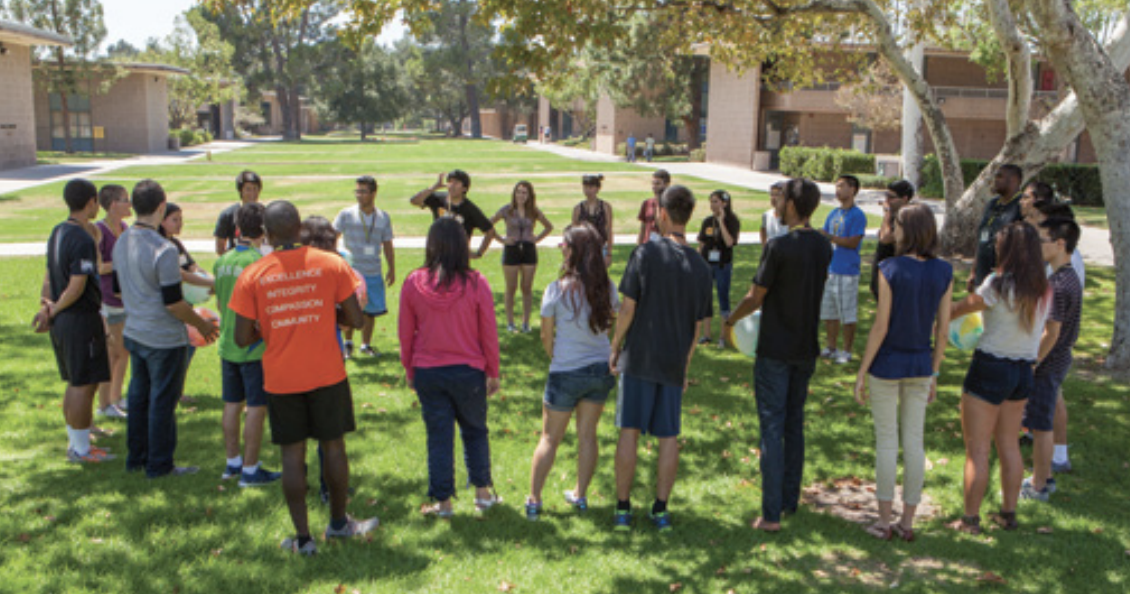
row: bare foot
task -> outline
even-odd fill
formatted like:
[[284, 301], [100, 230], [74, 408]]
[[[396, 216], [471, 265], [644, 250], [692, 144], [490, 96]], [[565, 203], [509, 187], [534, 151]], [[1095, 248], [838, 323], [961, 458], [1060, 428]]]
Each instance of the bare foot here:
[[759, 517], [751, 523], [751, 528], [766, 532], [775, 533], [781, 531], [781, 524], [778, 522], [769, 522]]

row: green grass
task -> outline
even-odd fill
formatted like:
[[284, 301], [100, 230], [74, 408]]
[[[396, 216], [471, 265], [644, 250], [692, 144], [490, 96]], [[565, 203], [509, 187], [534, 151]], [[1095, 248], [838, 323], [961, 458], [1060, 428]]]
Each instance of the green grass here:
[[[211, 238], [218, 212], [238, 199], [233, 180], [240, 171], [251, 168], [264, 178], [263, 200], [286, 199], [295, 203], [305, 214], [320, 214], [332, 220], [338, 211], [351, 203], [355, 177], [364, 174], [375, 175], [379, 183], [378, 205], [391, 214], [395, 232], [401, 236], [425, 236], [431, 221], [430, 213], [416, 209], [406, 202], [414, 193], [434, 183], [438, 173], [461, 167], [472, 175], [471, 197], [489, 217], [509, 201], [514, 184], [521, 179], [531, 180], [537, 192], [539, 205], [559, 230], [570, 221], [573, 206], [583, 199], [580, 186], [581, 174], [603, 172], [606, 176], [601, 197], [613, 203], [615, 232], [635, 234], [640, 226], [636, 219], [640, 201], [650, 195], [650, 170], [624, 163], [595, 163], [578, 161], [504, 142], [491, 141], [422, 139], [415, 141], [398, 136], [384, 143], [317, 137], [298, 143], [264, 143], [245, 149], [213, 155], [212, 161], [198, 160], [179, 165], [130, 167], [92, 178], [97, 184], [116, 183], [129, 187], [146, 176], [160, 181], [172, 200], [183, 206], [186, 239]], [[0, 203], [0, 237], [7, 242], [43, 241], [60, 216], [62, 181], [7, 194]], [[689, 185], [703, 201], [712, 190], [721, 188], [730, 191], [746, 231], [757, 231], [761, 214], [769, 205], [767, 193], [691, 178], [676, 178], [674, 182]], [[822, 222], [830, 208], [822, 206], [813, 220]], [[878, 226], [878, 217], [868, 217], [870, 226]], [[705, 216], [706, 208], [699, 206], [699, 216]]]
[[[671, 535], [657, 536], [637, 509], [637, 529], [627, 536], [610, 532], [613, 496], [614, 405], [608, 406], [598, 432], [602, 453], [587, 515], [574, 514], [559, 499], [574, 477], [575, 439], [567, 437], [545, 489], [548, 514], [536, 525], [525, 521], [521, 505], [528, 490], [529, 462], [540, 430], [541, 398], [548, 363], [534, 334], [501, 336], [503, 390], [489, 402], [493, 477], [505, 504], [478, 520], [471, 511], [471, 492], [461, 490], [452, 522], [433, 521], [416, 513], [426, 494], [425, 432], [413, 394], [406, 389], [395, 353], [395, 313], [379, 320], [376, 344], [386, 357], [349, 362], [359, 430], [347, 439], [356, 494], [348, 509], [356, 516], [380, 515], [382, 526], [371, 541], [322, 546], [316, 559], [294, 559], [276, 548], [291, 529], [280, 489], [244, 490], [218, 480], [223, 467], [219, 365], [214, 347], [198, 350], [186, 388], [198, 403], [180, 408], [178, 462], [203, 466], [200, 475], [152, 482], [125, 471], [121, 460], [95, 468], [64, 463], [65, 438], [59, 407], [61, 388], [46, 337], [32, 334], [28, 325], [36, 304], [44, 264], [41, 258], [0, 259], [0, 418], [5, 419], [0, 451], [0, 590], [8, 592], [396, 592], [497, 592], [505, 581], [521, 592], [873, 592], [887, 589], [901, 568], [898, 591], [1126, 592], [1130, 587], [1130, 519], [1126, 512], [1130, 462], [1126, 439], [1130, 418], [1130, 388], [1098, 372], [1113, 318], [1114, 271], [1096, 267], [1089, 271], [1083, 330], [1074, 371], [1067, 382], [1075, 473], [1060, 477], [1060, 491], [1049, 504], [1021, 504], [1021, 531], [968, 538], [942, 527], [960, 513], [963, 453], [957, 409], [960, 384], [970, 356], [951, 349], [943, 369], [939, 399], [929, 408], [927, 493], [944, 513], [921, 524], [918, 541], [908, 545], [876, 542], [856, 525], [804, 508], [774, 537], [746, 527], [759, 510], [758, 426], [751, 389], [751, 361], [731, 351], [703, 348], [695, 357], [684, 407], [681, 468], [671, 505], [676, 524]], [[821, 362], [815, 375], [808, 404], [806, 485], [845, 477], [873, 478], [874, 446], [869, 413], [850, 398], [856, 364], [840, 367]], [[653, 441], [642, 451], [633, 501], [642, 507], [651, 500], [656, 452]], [[747, 288], [759, 250], [741, 245], [736, 254], [735, 297]], [[560, 263], [557, 250], [545, 249], [537, 277], [535, 302]], [[496, 252], [480, 263], [501, 303], [502, 280]], [[98, 442], [122, 456], [126, 450], [124, 425], [104, 421], [118, 433]], [[401, 276], [422, 261], [420, 250], [398, 250]], [[311, 495], [311, 525], [320, 530], [328, 514]], [[870, 318], [870, 298], [861, 297], [860, 351]], [[629, 248], [616, 249], [612, 276], [619, 280]], [[1008, 582], [1001, 587], [976, 581], [987, 570]], [[984, 506], [986, 514], [1000, 504], [994, 480]], [[268, 445], [263, 454], [267, 467], [278, 469], [278, 453]], [[388, 305], [396, 312], [398, 290], [392, 290]], [[457, 485], [467, 477], [459, 464]]]
[[1082, 225], [1104, 229], [1109, 229], [1109, 221], [1108, 216], [1104, 207], [1095, 207], [1073, 206], [1073, 209], [1077, 218]]

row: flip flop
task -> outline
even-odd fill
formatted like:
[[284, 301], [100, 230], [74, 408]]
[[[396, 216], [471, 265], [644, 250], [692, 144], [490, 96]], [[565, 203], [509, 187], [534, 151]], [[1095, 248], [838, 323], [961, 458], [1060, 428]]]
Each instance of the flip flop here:
[[879, 540], [890, 541], [893, 535], [893, 530], [891, 525], [884, 527], [880, 526], [877, 524], [873, 524], [864, 528], [865, 532]]
[[454, 509], [443, 509], [440, 503], [423, 504], [420, 509], [420, 513], [426, 516], [433, 516], [442, 519], [451, 519], [454, 515]]
[[915, 534], [913, 528], [904, 527], [900, 524], [895, 524], [891, 526], [893, 534], [905, 542], [913, 542], [915, 539]]

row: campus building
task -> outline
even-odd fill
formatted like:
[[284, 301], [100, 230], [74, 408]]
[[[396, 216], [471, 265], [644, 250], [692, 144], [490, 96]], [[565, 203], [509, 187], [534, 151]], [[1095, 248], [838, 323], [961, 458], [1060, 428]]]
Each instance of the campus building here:
[[68, 121], [64, 122], [61, 93], [50, 91], [44, 81], [50, 64], [40, 63], [35, 66], [35, 113], [36, 141], [40, 150], [65, 151], [65, 126], [69, 126], [71, 133], [71, 150], [80, 152], [152, 153], [168, 150], [169, 126], [167, 77], [188, 74], [188, 70], [161, 64], [133, 63], [98, 63], [76, 71], [79, 75], [75, 92], [67, 96]]
[[[274, 136], [281, 136], [284, 132], [283, 115], [281, 105], [275, 91], [263, 91], [260, 95], [260, 113], [264, 122], [253, 130], [254, 134]], [[299, 96], [299, 130], [301, 134], [317, 134], [321, 129], [317, 111], [308, 102], [307, 97]], [[226, 132], [220, 136], [226, 138]]]
[[0, 20], [0, 170], [31, 166], [37, 163], [36, 110], [32, 69], [32, 46], [70, 46], [73, 42], [67, 37], [17, 23]]

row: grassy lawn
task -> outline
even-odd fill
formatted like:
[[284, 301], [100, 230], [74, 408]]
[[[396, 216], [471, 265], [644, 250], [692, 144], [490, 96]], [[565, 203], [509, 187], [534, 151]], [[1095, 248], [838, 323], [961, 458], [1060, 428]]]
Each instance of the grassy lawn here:
[[[539, 436], [542, 392], [548, 363], [534, 334], [502, 335], [503, 389], [490, 401], [493, 477], [505, 504], [477, 519], [469, 491], [461, 491], [452, 522], [434, 521], [416, 513], [426, 494], [425, 432], [413, 394], [406, 389], [396, 356], [395, 314], [379, 319], [376, 345], [386, 356], [349, 362], [359, 430], [348, 438], [355, 495], [348, 509], [356, 516], [380, 515], [382, 526], [370, 542], [324, 545], [315, 559], [294, 559], [276, 548], [291, 529], [280, 489], [244, 490], [218, 479], [223, 467], [219, 363], [215, 347], [198, 350], [186, 387], [197, 403], [179, 408], [179, 462], [203, 466], [196, 476], [151, 482], [125, 471], [122, 459], [99, 467], [81, 467], [64, 462], [65, 437], [59, 408], [61, 388], [46, 338], [29, 330], [43, 272], [41, 258], [0, 259], [0, 416], [6, 420], [0, 447], [0, 590], [11, 592], [282, 592], [499, 592], [516, 585], [516, 592], [876, 592], [898, 583], [899, 591], [1127, 592], [1130, 587], [1130, 517], [1126, 513], [1130, 461], [1125, 442], [1130, 421], [1130, 388], [1096, 372], [1110, 335], [1114, 278], [1111, 268], [1091, 268], [1076, 368], [1064, 387], [1070, 404], [1073, 474], [1060, 476], [1060, 491], [1049, 504], [1021, 504], [1021, 531], [968, 537], [942, 527], [960, 513], [963, 453], [956, 402], [970, 355], [951, 349], [927, 423], [927, 494], [942, 513], [921, 523], [918, 542], [905, 545], [875, 541], [855, 524], [803, 507], [778, 536], [753, 532], [747, 524], [759, 511], [758, 426], [751, 388], [751, 360], [733, 352], [704, 347], [696, 356], [684, 407], [681, 472], [672, 501], [675, 532], [661, 537], [646, 523], [642, 507], [651, 501], [656, 447], [643, 448], [634, 496], [637, 529], [626, 535], [610, 532], [613, 495], [614, 404], [609, 406], [598, 432], [602, 451], [588, 514], [573, 513], [560, 498], [574, 478], [575, 439], [566, 438], [546, 487], [547, 516], [536, 525], [526, 522], [521, 505], [528, 490], [529, 461]], [[822, 485], [844, 478], [873, 479], [874, 447], [870, 417], [849, 395], [856, 367], [821, 362], [808, 403], [806, 484]], [[747, 288], [759, 251], [742, 245], [735, 256], [735, 297]], [[545, 249], [536, 284], [537, 298], [560, 264], [557, 250]], [[478, 264], [488, 276], [501, 305], [502, 278], [496, 252]], [[117, 433], [98, 442], [123, 457], [126, 451], [124, 424], [105, 421]], [[311, 526], [319, 531], [327, 520], [312, 479]], [[401, 276], [422, 261], [421, 250], [398, 250]], [[861, 296], [860, 350], [870, 318], [870, 299]], [[616, 249], [613, 277], [619, 280], [629, 248]], [[1000, 505], [994, 480], [983, 508], [986, 514]], [[264, 465], [277, 470], [279, 454], [267, 446]], [[391, 291], [388, 306], [396, 312], [398, 290]], [[1006, 584], [985, 581], [987, 571]], [[466, 479], [459, 464], [457, 485]]]
[[1104, 229], [1109, 229], [1109, 223], [1107, 214], [1105, 208], [1099, 207], [1072, 206], [1073, 209], [1079, 222], [1084, 225]]
[[[92, 178], [98, 184], [115, 183], [130, 187], [140, 179], [149, 177], [160, 181], [174, 201], [183, 206], [186, 238], [199, 239], [211, 237], [218, 213], [238, 199], [233, 180], [240, 171], [252, 168], [264, 178], [263, 200], [288, 199], [305, 212], [333, 218], [342, 207], [352, 203], [353, 179], [362, 174], [375, 175], [380, 185], [377, 204], [391, 214], [396, 234], [403, 236], [424, 236], [431, 221], [430, 214], [414, 208], [406, 201], [416, 192], [434, 183], [438, 173], [461, 167], [472, 175], [471, 197], [489, 217], [508, 201], [515, 182], [524, 178], [532, 182], [538, 195], [538, 203], [559, 230], [569, 222], [573, 208], [582, 198], [580, 176], [584, 173], [605, 173], [602, 197], [613, 204], [616, 233], [637, 233], [639, 225], [635, 218], [642, 199], [650, 196], [650, 170], [624, 163], [595, 163], [578, 161], [500, 141], [446, 140], [394, 136], [387, 142], [362, 142], [317, 136], [298, 143], [266, 143], [235, 151], [213, 155], [212, 161], [198, 160], [179, 165], [130, 167]], [[0, 203], [0, 237], [9, 242], [43, 241], [59, 218], [63, 183], [53, 183], [5, 195]], [[735, 210], [745, 222], [744, 230], [757, 231], [761, 213], [769, 206], [767, 193], [691, 178], [674, 180], [690, 186], [703, 201], [712, 189], [728, 189], [733, 197]], [[815, 221], [822, 221], [829, 209], [825, 206], [817, 213]], [[879, 225], [878, 217], [870, 217], [872, 226]]]

